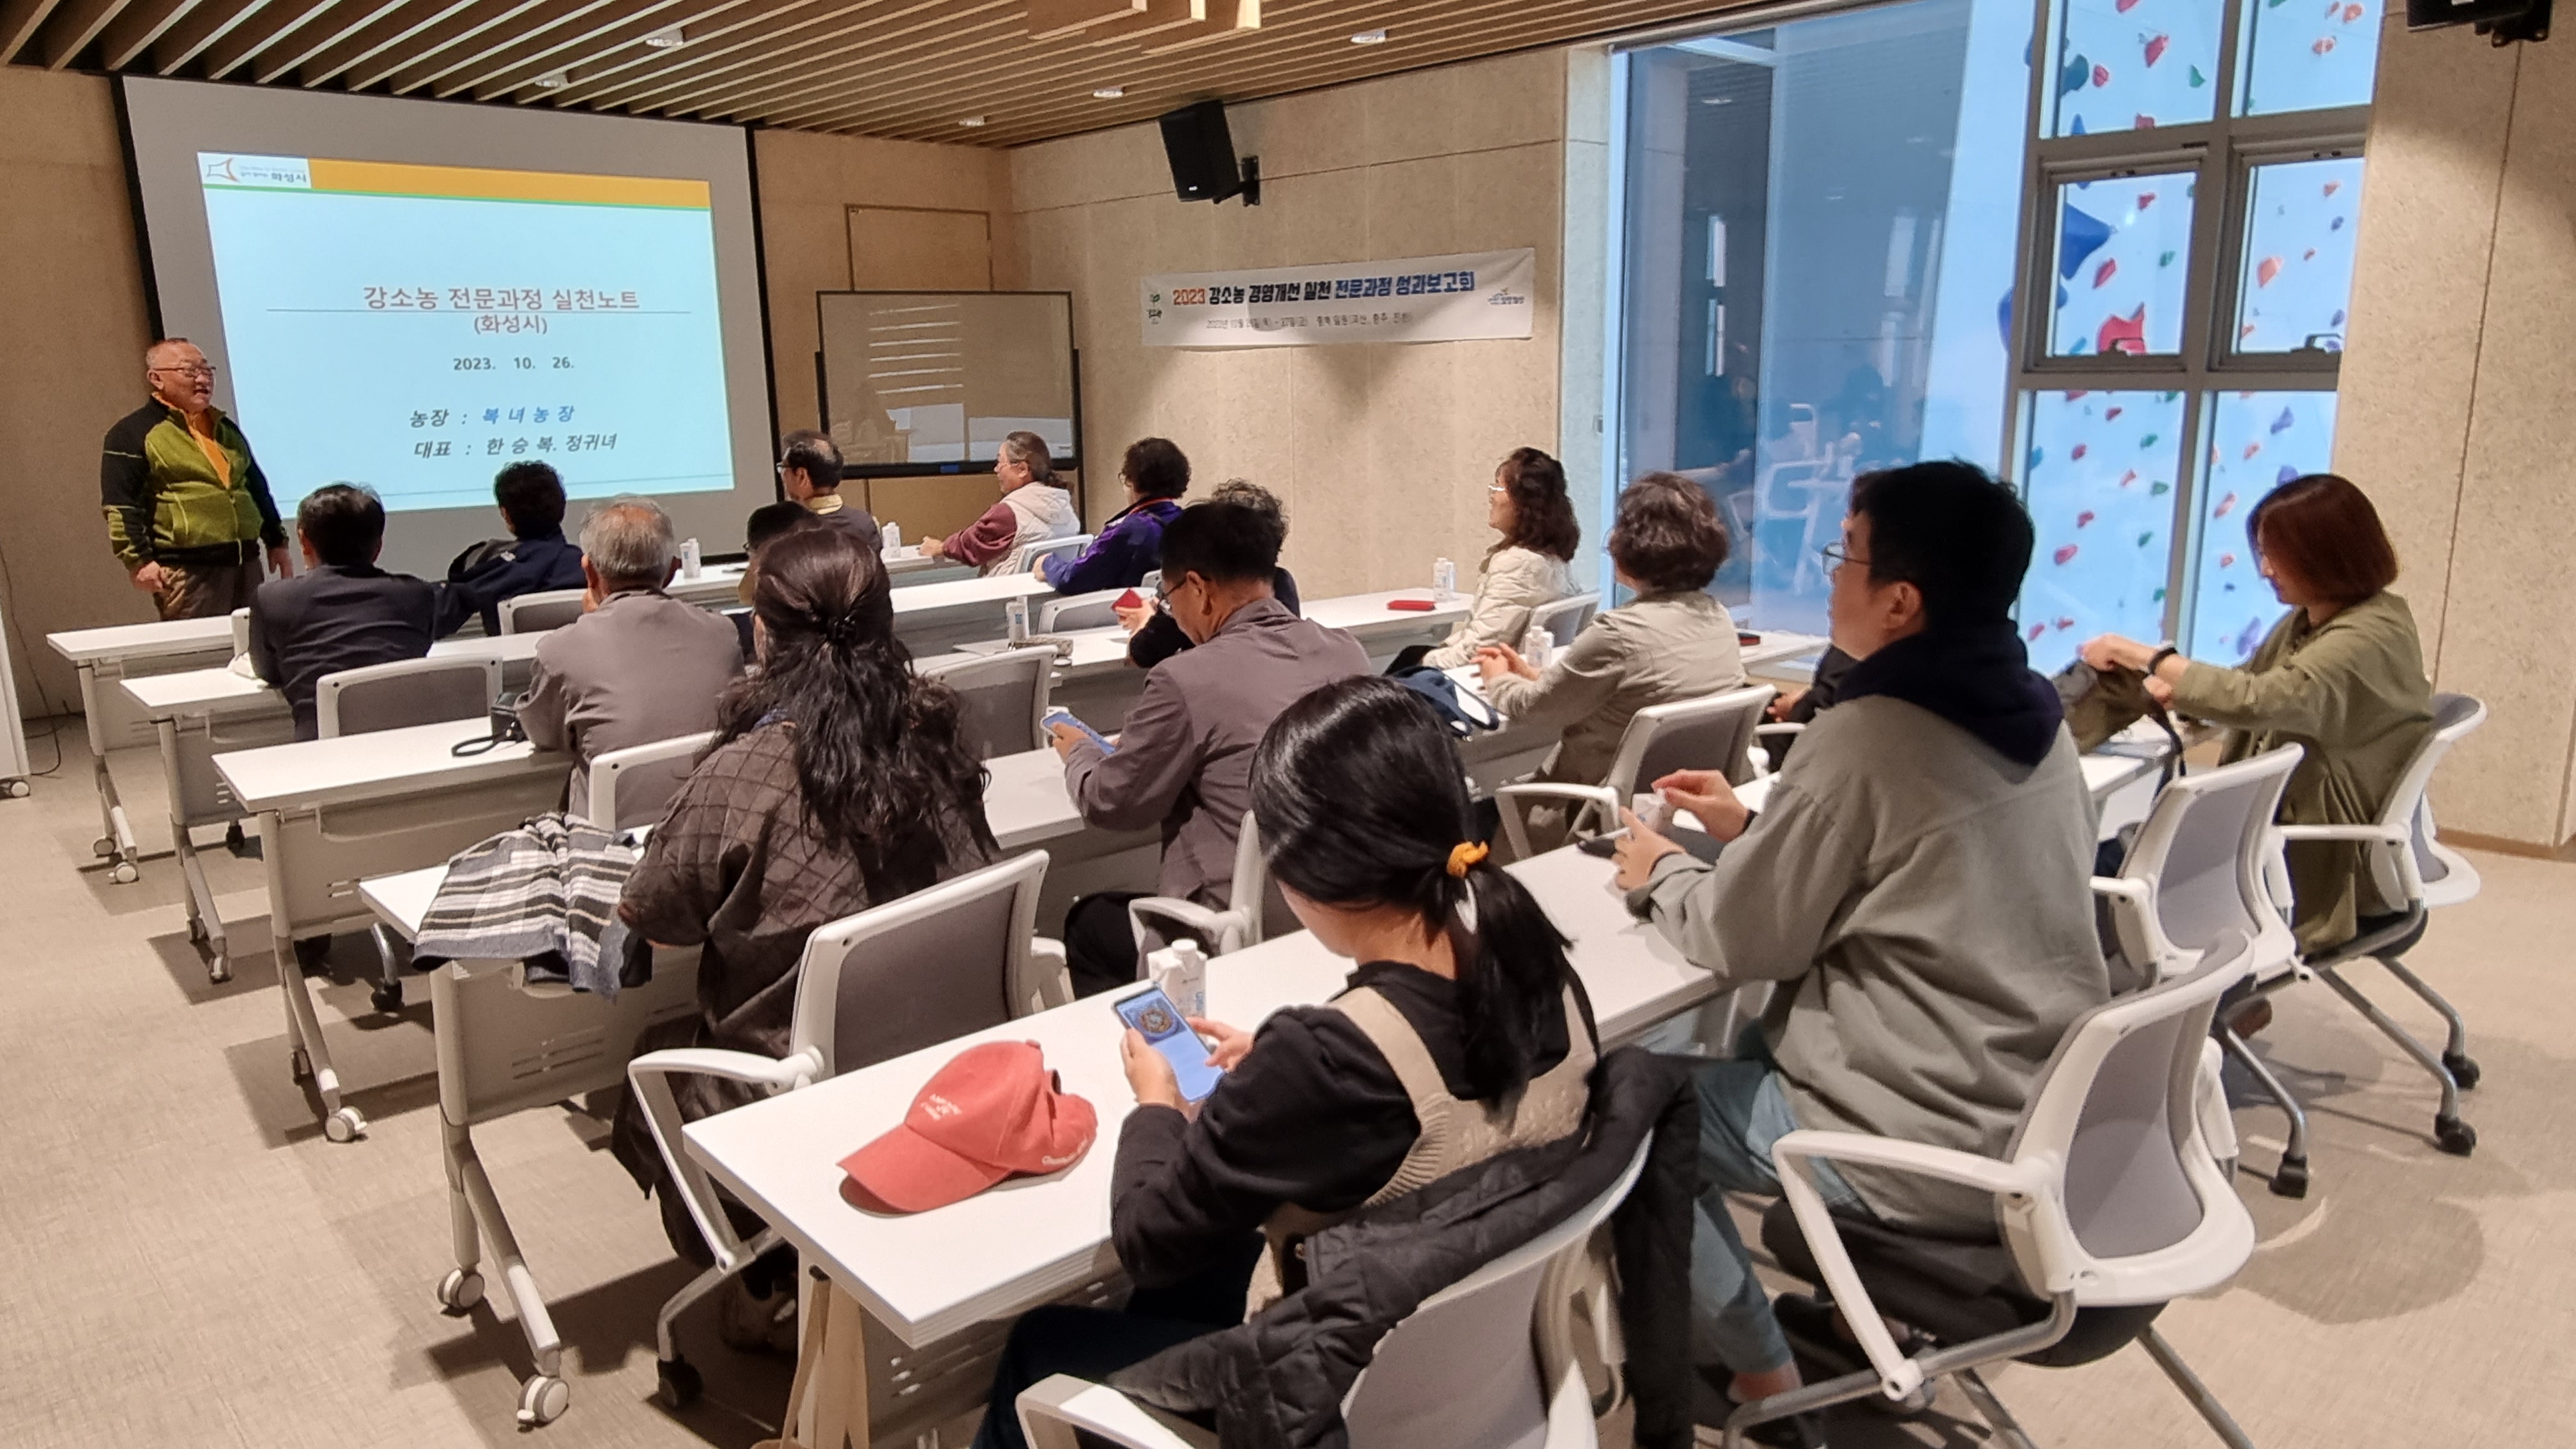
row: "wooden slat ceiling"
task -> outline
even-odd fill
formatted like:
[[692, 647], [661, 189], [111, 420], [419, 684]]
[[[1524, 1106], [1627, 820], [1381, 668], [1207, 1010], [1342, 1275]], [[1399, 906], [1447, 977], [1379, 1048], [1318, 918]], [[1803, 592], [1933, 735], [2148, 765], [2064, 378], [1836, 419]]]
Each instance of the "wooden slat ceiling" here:
[[[1154, 13], [1037, 41], [1030, 38], [1029, 0], [0, 0], [0, 54], [15, 63], [389, 95], [454, 98], [932, 141], [1009, 145], [1134, 122], [1199, 99], [1246, 100], [1504, 52], [1618, 33], [1733, 8], [1721, 0], [1262, 0], [1257, 30], [1214, 31], [1223, 21], [1175, 26], [1162, 19], [1171, 0], [1148, 0]], [[645, 43], [676, 26], [683, 43], [666, 49]], [[1384, 44], [1353, 44], [1352, 35], [1382, 28]], [[1039, 0], [1051, 16], [1069, 0]]]

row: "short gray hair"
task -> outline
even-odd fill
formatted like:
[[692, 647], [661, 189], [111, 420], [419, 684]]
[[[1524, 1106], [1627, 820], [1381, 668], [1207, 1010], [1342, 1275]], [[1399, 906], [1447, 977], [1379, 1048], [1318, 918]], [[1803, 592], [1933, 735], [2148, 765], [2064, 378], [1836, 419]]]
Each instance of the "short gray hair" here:
[[677, 548], [673, 523], [663, 508], [647, 497], [620, 496], [589, 511], [579, 535], [582, 551], [603, 580], [618, 584], [646, 584], [657, 587], [664, 583]]

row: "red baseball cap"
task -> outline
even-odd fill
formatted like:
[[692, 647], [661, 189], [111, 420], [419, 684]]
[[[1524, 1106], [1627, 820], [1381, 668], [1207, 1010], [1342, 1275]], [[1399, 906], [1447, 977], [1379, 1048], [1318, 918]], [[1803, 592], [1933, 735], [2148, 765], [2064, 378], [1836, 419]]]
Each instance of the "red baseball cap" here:
[[1051, 1174], [1079, 1162], [1097, 1134], [1095, 1107], [1083, 1097], [1063, 1092], [1036, 1043], [990, 1042], [967, 1049], [941, 1067], [917, 1094], [903, 1122], [841, 1161], [839, 1165], [863, 1191], [900, 1212], [920, 1212], [962, 1201], [1015, 1174]]

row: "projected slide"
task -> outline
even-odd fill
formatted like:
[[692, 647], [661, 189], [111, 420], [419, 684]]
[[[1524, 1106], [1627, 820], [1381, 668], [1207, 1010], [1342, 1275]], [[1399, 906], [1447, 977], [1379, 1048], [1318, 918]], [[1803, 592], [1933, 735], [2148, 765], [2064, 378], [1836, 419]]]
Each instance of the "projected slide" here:
[[236, 408], [283, 503], [329, 480], [369, 483], [392, 511], [490, 505], [492, 476], [506, 463], [527, 458], [553, 464], [574, 497], [729, 490], [733, 484], [710, 193], [707, 182], [217, 153], [197, 154]]

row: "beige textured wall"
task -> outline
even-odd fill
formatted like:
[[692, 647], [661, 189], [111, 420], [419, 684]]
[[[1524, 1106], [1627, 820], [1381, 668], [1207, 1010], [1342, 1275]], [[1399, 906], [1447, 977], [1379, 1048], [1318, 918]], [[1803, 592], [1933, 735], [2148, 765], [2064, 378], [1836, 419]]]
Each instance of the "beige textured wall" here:
[[124, 168], [108, 82], [95, 77], [0, 65], [0, 319], [5, 319], [6, 345], [0, 345], [0, 556], [7, 564], [10, 647], [23, 713], [77, 705], [74, 673], [42, 644], [45, 632], [151, 619], [150, 601], [129, 587], [107, 548], [97, 492], [100, 438], [111, 423], [144, 400], [140, 353], [149, 337]]
[[2350, 343], [2342, 369], [2336, 465], [2370, 491], [2389, 522], [2405, 568], [2398, 587], [2415, 607], [2436, 687], [2483, 697], [2492, 717], [2444, 768], [2435, 790], [2446, 827], [2544, 847], [2576, 836], [2576, 663], [2564, 645], [2564, 621], [2576, 615], [2576, 572], [2569, 548], [2576, 470], [2565, 440], [2576, 376], [2566, 342], [2576, 308], [2576, 51], [2563, 44], [2494, 48], [2464, 28], [2411, 36], [2393, 19], [2384, 38], [2360, 225]]
[[[1086, 444], [1104, 481], [1129, 440], [1158, 433], [1181, 444], [1203, 484], [1243, 475], [1279, 494], [1292, 515], [1287, 563], [1314, 596], [1428, 583], [1434, 556], [1455, 558], [1468, 580], [1487, 543], [1485, 487], [1499, 458], [1519, 444], [1558, 447], [1561, 242], [1565, 216], [1567, 55], [1542, 51], [1233, 107], [1228, 118], [1238, 152], [1261, 158], [1263, 204], [1184, 204], [1174, 198], [1157, 130], [1148, 124], [1022, 147], [1011, 152], [1019, 286], [1073, 290], [1083, 369]], [[1537, 251], [1535, 336], [1529, 340], [1198, 351], [1142, 346], [1137, 280], [1149, 274], [1522, 248]], [[1094, 521], [1116, 507], [1114, 484], [1090, 490]]]

